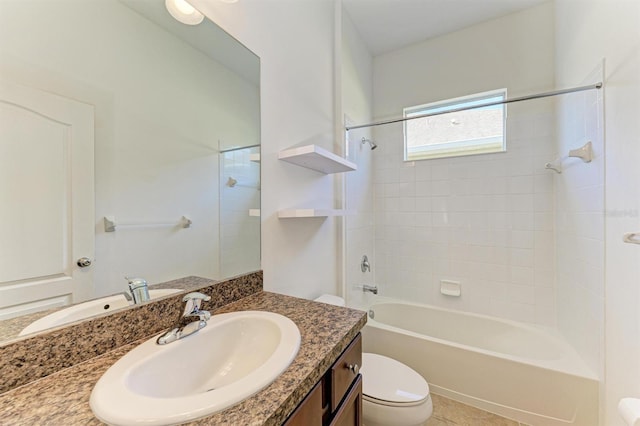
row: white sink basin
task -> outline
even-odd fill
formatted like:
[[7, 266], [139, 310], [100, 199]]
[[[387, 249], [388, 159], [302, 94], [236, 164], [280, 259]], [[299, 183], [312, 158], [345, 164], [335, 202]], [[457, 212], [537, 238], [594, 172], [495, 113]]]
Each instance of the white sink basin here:
[[[132, 305], [132, 302], [127, 301], [123, 294], [115, 295], [93, 300], [78, 304], [60, 310], [41, 318], [35, 321], [23, 329], [19, 334], [20, 336], [40, 331], [57, 326], [91, 317], [125, 307]], [[149, 290], [149, 296], [153, 299], [179, 292], [183, 290], [177, 289], [158, 289], [156, 290]]]
[[229, 407], [249, 397], [273, 382], [290, 364], [297, 354], [300, 344], [300, 333], [296, 325], [289, 319], [276, 313], [257, 311], [242, 311], [211, 316], [207, 326], [194, 334], [165, 345], [156, 344], [157, 336], [148, 340], [128, 353], [109, 368], [97, 383], [91, 394], [90, 405], [96, 417], [106, 423], [114, 425], [163, 425], [181, 423], [200, 418]]

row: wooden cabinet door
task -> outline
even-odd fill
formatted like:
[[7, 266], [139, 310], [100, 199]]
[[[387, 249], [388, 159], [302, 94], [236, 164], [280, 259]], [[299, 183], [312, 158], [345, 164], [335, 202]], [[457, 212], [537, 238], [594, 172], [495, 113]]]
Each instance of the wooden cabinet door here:
[[358, 375], [355, 382], [346, 396], [330, 424], [332, 426], [362, 426], [362, 376]]
[[302, 403], [298, 406], [292, 415], [285, 421], [284, 426], [323, 426], [323, 380], [320, 380], [310, 393], [306, 396]]
[[361, 340], [362, 335], [358, 334], [333, 365], [305, 398], [288, 419], [284, 422], [284, 426], [362, 426], [362, 376], [358, 372], [362, 361]]
[[331, 377], [331, 410], [332, 414], [338, 408], [346, 393], [358, 375], [359, 369], [362, 364], [362, 339], [359, 333], [342, 354], [332, 367], [330, 371]]

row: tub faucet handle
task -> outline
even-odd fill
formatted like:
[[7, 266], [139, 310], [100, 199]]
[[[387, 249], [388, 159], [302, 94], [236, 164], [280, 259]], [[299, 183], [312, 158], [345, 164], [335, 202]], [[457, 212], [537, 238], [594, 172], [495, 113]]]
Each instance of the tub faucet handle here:
[[371, 271], [370, 264], [367, 255], [363, 255], [361, 262], [361, 270], [363, 273], [368, 271], [369, 272]]

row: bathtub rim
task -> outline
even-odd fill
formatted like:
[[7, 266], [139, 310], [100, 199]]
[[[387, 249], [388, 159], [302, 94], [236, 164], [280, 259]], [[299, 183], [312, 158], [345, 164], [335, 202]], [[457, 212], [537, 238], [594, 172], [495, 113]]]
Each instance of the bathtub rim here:
[[383, 296], [375, 296], [370, 299], [368, 304], [354, 307], [368, 312], [378, 304], [400, 304], [413, 306], [466, 316], [479, 318], [483, 320], [498, 322], [526, 330], [533, 333], [541, 335], [551, 340], [560, 347], [564, 356], [560, 359], [544, 360], [522, 357], [484, 349], [456, 342], [422, 334], [387, 324], [371, 318], [368, 313], [366, 326], [374, 327], [432, 341], [441, 344], [449, 345], [457, 348], [500, 358], [519, 363], [523, 363], [550, 370], [582, 378], [599, 381], [597, 374], [590, 369], [575, 350], [556, 329], [549, 327], [529, 324], [493, 316], [441, 307], [432, 305], [401, 300]]

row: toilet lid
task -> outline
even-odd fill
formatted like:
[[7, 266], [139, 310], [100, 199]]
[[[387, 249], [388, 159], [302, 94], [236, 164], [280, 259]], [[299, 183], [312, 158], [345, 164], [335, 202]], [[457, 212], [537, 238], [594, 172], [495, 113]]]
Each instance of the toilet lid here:
[[419, 402], [427, 398], [429, 394], [429, 387], [425, 379], [415, 371], [409, 367], [393, 359], [380, 355], [369, 353], [362, 353], [362, 366], [360, 370], [363, 377], [363, 394], [374, 399], [390, 403], [414, 403]]

